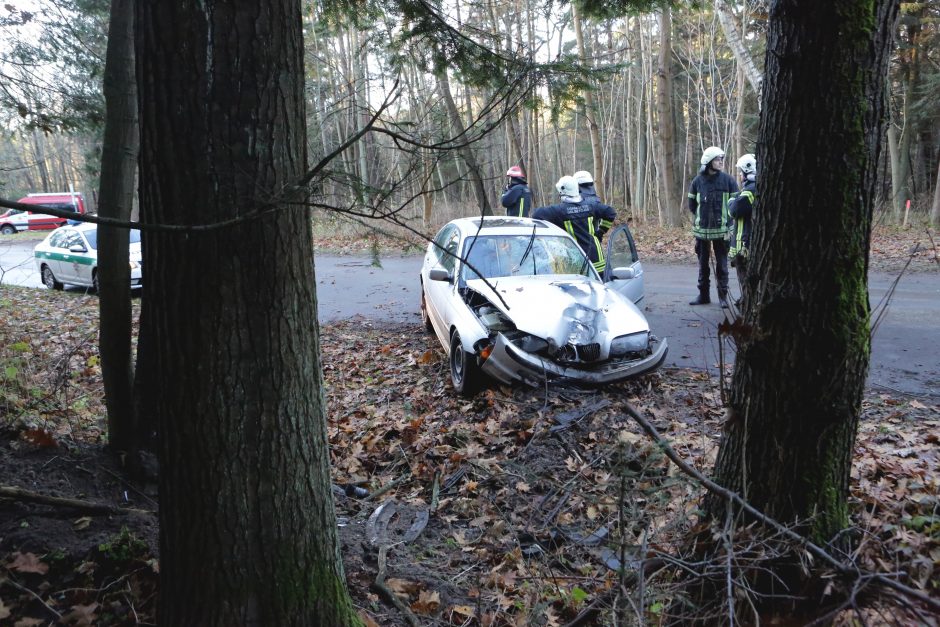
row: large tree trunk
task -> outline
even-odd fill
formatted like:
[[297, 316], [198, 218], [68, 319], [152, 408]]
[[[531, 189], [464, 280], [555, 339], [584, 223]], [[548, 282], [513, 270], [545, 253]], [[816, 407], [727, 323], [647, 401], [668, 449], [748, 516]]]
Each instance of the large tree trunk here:
[[933, 198], [932, 208], [930, 214], [930, 222], [935, 228], [940, 227], [940, 162], [938, 162], [938, 169], [935, 181], [935, 188]]
[[467, 166], [472, 182], [478, 208], [482, 215], [492, 215], [492, 210], [488, 197], [483, 179], [482, 171], [475, 157], [473, 149], [467, 141], [465, 136], [466, 130], [463, 125], [458, 109], [452, 95], [449, 79], [445, 68], [436, 75], [438, 81], [439, 91], [447, 110], [454, 139], [458, 147], [458, 152]]
[[[593, 164], [593, 174], [595, 189], [601, 198], [606, 198], [605, 193], [604, 158], [599, 125], [597, 121], [597, 106], [594, 93], [590, 88], [584, 91], [585, 107], [585, 114], [588, 124], [592, 150]], [[579, 58], [582, 65], [587, 65], [589, 61], [583, 35], [582, 23], [576, 3], [571, 3], [571, 9]], [[575, 163], [575, 168], [580, 169]]]
[[303, 206], [305, 190], [294, 187], [306, 168], [301, 0], [258, 0], [235, 3], [205, 0], [199, 3], [162, 1], [139, 3], [138, 44], [141, 126], [141, 212], [144, 222], [168, 224], [214, 223], [235, 218], [263, 206], [273, 210], [264, 216], [221, 228], [180, 233], [149, 233], [145, 242], [147, 287], [143, 305], [151, 338], [140, 346], [152, 366], [146, 400], [159, 418], [161, 589], [158, 622], [165, 625], [346, 625], [358, 622], [346, 592], [330, 484], [310, 222]]
[[662, 205], [664, 210], [663, 221], [666, 225], [677, 226], [680, 222], [681, 210], [677, 184], [675, 150], [675, 115], [673, 107], [673, 79], [672, 74], [671, 17], [669, 8], [663, 8], [660, 15], [660, 50], [657, 89], [659, 129], [658, 137], [661, 149], [661, 158], [659, 162], [663, 193]]
[[[98, 230], [98, 272], [100, 324], [99, 350], [108, 416], [109, 445], [116, 451], [132, 452], [137, 448], [136, 423], [133, 400], [132, 317], [130, 293], [130, 271], [128, 263], [129, 240], [127, 229], [100, 226]], [[102, 152], [98, 213], [103, 217], [129, 220], [132, 212], [139, 141], [137, 118], [137, 104], [134, 51], [134, 0], [112, 0], [104, 84], [106, 104], [106, 119]]]
[[[885, 76], [899, 0], [820, 3], [813, 0], [778, 0], [772, 4], [769, 23], [764, 90], [757, 159], [760, 165], [759, 198], [755, 213], [754, 238], [744, 289], [744, 334], [740, 337], [730, 399], [731, 406], [714, 471], [719, 483], [739, 493], [759, 509], [785, 523], [800, 521], [806, 534], [816, 541], [828, 541], [848, 524], [847, 498], [850, 467], [870, 353], [867, 269], [874, 193], [883, 126]], [[724, 514], [724, 504], [712, 496], [705, 505], [714, 516]]]

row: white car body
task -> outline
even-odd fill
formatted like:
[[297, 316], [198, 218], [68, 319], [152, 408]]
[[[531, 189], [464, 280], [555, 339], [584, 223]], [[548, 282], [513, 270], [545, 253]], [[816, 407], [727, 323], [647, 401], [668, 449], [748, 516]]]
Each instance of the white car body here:
[[628, 227], [617, 226], [608, 236], [606, 282], [600, 278], [575, 241], [567, 232], [542, 220], [508, 217], [462, 218], [446, 224], [429, 246], [421, 272], [423, 318], [427, 327], [433, 330], [449, 355], [453, 384], [458, 393], [472, 395], [478, 372], [505, 383], [523, 382], [534, 386], [556, 379], [588, 384], [611, 383], [653, 371], [664, 362], [668, 343], [651, 335], [648, 323], [635, 303], [643, 298], [643, 271]]
[[[85, 223], [73, 226], [62, 226], [51, 233], [34, 248], [34, 258], [44, 284], [50, 289], [62, 289], [63, 284], [68, 284], [89, 287], [97, 289], [97, 225]], [[130, 282], [132, 288], [142, 286], [142, 271], [140, 233], [136, 230], [131, 230], [129, 236], [131, 240], [129, 248]]]

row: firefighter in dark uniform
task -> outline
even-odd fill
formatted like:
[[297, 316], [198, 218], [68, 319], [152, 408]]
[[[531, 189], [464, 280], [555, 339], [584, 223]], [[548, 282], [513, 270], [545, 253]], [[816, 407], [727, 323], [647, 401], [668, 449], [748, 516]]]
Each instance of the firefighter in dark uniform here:
[[693, 179], [688, 196], [689, 209], [694, 215], [693, 234], [696, 239], [695, 248], [699, 263], [698, 284], [699, 294], [689, 305], [710, 304], [710, 256], [714, 249], [719, 302], [723, 308], [728, 308], [728, 236], [730, 224], [728, 209], [729, 200], [738, 192], [737, 182], [722, 170], [725, 152], [721, 149], [712, 145], [703, 152], [699, 174]]
[[519, 166], [512, 166], [506, 173], [509, 181], [501, 197], [501, 203], [506, 209], [508, 216], [524, 217], [528, 217], [531, 209], [532, 201], [532, 194], [527, 184], [525, 174]]
[[601, 202], [595, 188], [593, 176], [588, 171], [579, 171], [572, 174], [578, 184], [580, 194], [584, 202], [588, 203]]
[[588, 257], [599, 274], [603, 273], [606, 267], [605, 255], [601, 243], [602, 237], [611, 227], [616, 217], [616, 212], [611, 206], [598, 202], [584, 202], [579, 192], [577, 180], [572, 176], [563, 176], [555, 185], [561, 199], [560, 203], [535, 209], [533, 218], [545, 220], [565, 229], [578, 243]]
[[738, 195], [729, 202], [728, 210], [733, 222], [731, 228], [728, 257], [730, 261], [730, 265], [736, 269], [739, 283], [743, 292], [745, 288], [745, 276], [752, 222], [752, 213], [757, 196], [756, 181], [756, 157], [752, 154], [746, 154], [738, 159], [736, 166], [743, 189]]

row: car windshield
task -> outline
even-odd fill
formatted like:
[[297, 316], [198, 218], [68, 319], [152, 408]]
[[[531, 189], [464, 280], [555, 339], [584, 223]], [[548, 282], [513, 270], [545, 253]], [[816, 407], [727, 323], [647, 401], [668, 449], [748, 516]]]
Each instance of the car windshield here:
[[[84, 234], [91, 248], [97, 250], [97, 229], [84, 230]], [[129, 241], [131, 244], [140, 242], [141, 240], [140, 231], [136, 229], [130, 229]]]
[[568, 237], [539, 235], [534, 237], [530, 234], [514, 235], [491, 235], [466, 238], [462, 256], [468, 260], [462, 265], [461, 278], [465, 280], [500, 277], [563, 274], [576, 274], [592, 276], [592, 267], [580, 247]]

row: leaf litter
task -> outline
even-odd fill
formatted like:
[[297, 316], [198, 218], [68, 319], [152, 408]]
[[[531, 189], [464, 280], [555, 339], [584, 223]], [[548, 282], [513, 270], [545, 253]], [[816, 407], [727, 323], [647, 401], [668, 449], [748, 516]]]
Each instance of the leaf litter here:
[[[368, 532], [369, 520], [384, 503], [386, 584], [420, 624], [515, 625], [567, 624], [593, 603], [613, 598], [625, 571], [635, 571], [650, 554], [676, 552], [696, 524], [701, 488], [674, 468], [620, 408], [625, 400], [650, 419], [686, 460], [708, 472], [716, 454], [723, 416], [717, 379], [701, 372], [673, 368], [598, 391], [556, 386], [536, 390], [492, 385], [470, 401], [453, 396], [444, 353], [420, 325], [375, 323], [359, 318], [321, 327], [323, 363], [339, 533], [350, 592], [365, 624], [404, 625], [410, 620], [376, 592], [377, 554]], [[155, 511], [156, 487], [126, 481], [105, 450], [103, 391], [97, 353], [97, 298], [79, 294], [2, 288], [0, 302], [6, 323], [0, 348], [1, 482], [48, 494], [91, 499], [124, 507], [135, 501]], [[0, 510], [0, 609], [22, 626], [66, 619], [74, 624], [127, 624], [133, 619], [153, 623], [158, 583], [156, 519], [127, 530], [108, 517], [54, 517], [44, 505], [18, 504]], [[869, 390], [865, 396], [851, 479], [850, 513], [858, 537], [857, 562], [875, 573], [899, 573], [905, 583], [935, 596], [940, 588], [940, 482], [937, 439], [940, 409], [931, 402]], [[635, 600], [648, 621], [658, 619], [673, 594], [667, 581], [648, 580]], [[140, 538], [142, 546], [126, 555], [102, 550], [123, 538]], [[902, 607], [891, 608], [900, 624], [910, 617]]]

